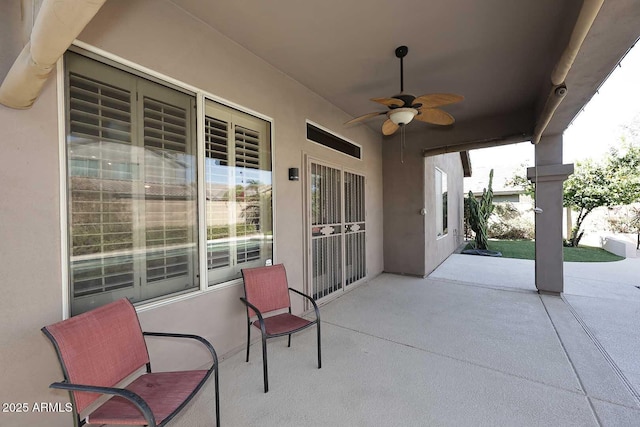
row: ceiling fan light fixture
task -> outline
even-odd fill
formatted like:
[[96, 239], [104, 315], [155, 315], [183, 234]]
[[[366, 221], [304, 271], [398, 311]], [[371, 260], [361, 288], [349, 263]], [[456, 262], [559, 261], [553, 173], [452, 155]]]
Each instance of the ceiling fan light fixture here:
[[415, 108], [396, 108], [389, 112], [389, 119], [395, 124], [400, 126], [405, 125], [411, 122], [418, 112]]
[[449, 93], [436, 93], [417, 96], [404, 92], [403, 58], [408, 54], [408, 46], [401, 46], [396, 49], [396, 57], [400, 59], [400, 92], [392, 97], [372, 98], [371, 101], [387, 106], [388, 110], [383, 112], [374, 112], [365, 114], [347, 121], [345, 125], [362, 122], [375, 117], [386, 115], [387, 119], [382, 124], [381, 131], [384, 136], [390, 136], [400, 129], [404, 132], [404, 127], [414, 120], [436, 125], [448, 126], [454, 123], [455, 119], [448, 113], [438, 107], [463, 101], [463, 96]]

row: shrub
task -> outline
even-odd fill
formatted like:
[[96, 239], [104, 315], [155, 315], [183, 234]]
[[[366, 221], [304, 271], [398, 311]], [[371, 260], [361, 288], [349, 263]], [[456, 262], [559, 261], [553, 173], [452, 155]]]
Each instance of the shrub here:
[[496, 205], [488, 227], [488, 234], [489, 238], [508, 240], [533, 239], [535, 235], [534, 223], [515, 207], [510, 203]]

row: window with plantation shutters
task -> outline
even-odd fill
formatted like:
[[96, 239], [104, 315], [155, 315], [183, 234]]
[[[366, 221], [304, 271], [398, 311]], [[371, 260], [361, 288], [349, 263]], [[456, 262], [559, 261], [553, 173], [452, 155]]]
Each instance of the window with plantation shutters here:
[[69, 267], [72, 314], [76, 314], [121, 297], [126, 297], [134, 301], [144, 301], [197, 289], [197, 226], [194, 97], [69, 51], [65, 56], [67, 79], [67, 154], [68, 176]]
[[205, 109], [205, 169], [208, 282], [210, 286], [240, 277], [242, 268], [263, 265], [272, 258], [272, 239], [271, 152], [269, 124], [265, 121], [208, 100]]
[[[132, 257], [134, 225], [130, 200], [133, 193], [129, 153], [131, 142], [131, 91], [127, 88], [121, 88], [72, 73], [69, 76], [70, 105], [69, 110], [69, 186], [71, 197], [70, 216], [71, 228], [71, 256], [76, 260], [71, 271], [75, 297], [82, 297], [122, 289], [132, 288], [134, 284], [134, 262]], [[108, 253], [115, 254], [101, 263], [94, 262], [95, 257]]]

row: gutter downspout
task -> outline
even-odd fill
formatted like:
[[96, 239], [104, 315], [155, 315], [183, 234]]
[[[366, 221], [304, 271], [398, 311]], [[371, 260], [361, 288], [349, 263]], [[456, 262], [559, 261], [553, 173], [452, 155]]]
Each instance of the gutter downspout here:
[[532, 143], [537, 144], [540, 140], [542, 134], [551, 120], [555, 111], [567, 92], [567, 88], [565, 84], [565, 80], [585, 39], [588, 32], [592, 26], [605, 0], [584, 0], [583, 4], [572, 33], [569, 42], [551, 75], [551, 80], [552, 88], [547, 98], [543, 109], [536, 121]]
[[106, 0], [44, 0], [34, 24], [31, 34], [30, 41], [23, 49], [6, 76], [0, 87], [0, 103], [15, 109], [26, 109], [31, 107], [41, 92], [56, 62], [64, 53], [102, 6]]

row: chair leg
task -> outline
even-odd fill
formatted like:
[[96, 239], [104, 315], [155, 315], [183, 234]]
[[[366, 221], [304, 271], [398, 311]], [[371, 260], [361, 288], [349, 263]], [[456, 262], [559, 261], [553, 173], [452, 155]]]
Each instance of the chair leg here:
[[318, 320], [317, 327], [317, 335], [318, 355], [318, 369], [322, 368], [321, 367], [321, 338], [320, 323]]
[[219, 427], [220, 425], [220, 408], [219, 389], [219, 385], [218, 366], [216, 366], [216, 368], [214, 372], [215, 390], [215, 394], [216, 416], [216, 426]]
[[247, 341], [246, 358], [246, 362], [249, 362], [250, 342], [250, 335], [251, 323], [252, 322], [248, 321], [247, 332]]
[[268, 391], [268, 382], [267, 361], [267, 349], [266, 338], [263, 333], [262, 338], [263, 360], [263, 366], [264, 388], [264, 392], [267, 393]]
[[291, 334], [289, 334], [288, 337], [288, 347], [291, 347]]

